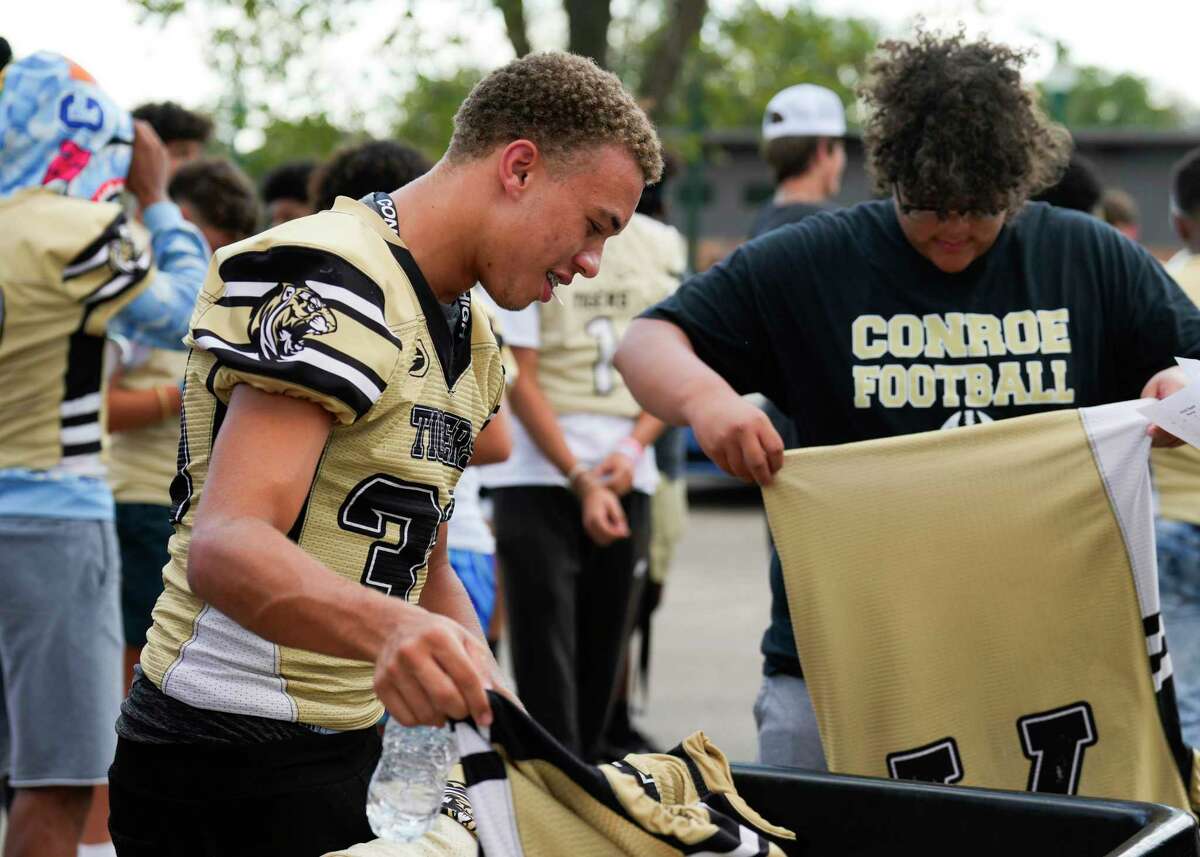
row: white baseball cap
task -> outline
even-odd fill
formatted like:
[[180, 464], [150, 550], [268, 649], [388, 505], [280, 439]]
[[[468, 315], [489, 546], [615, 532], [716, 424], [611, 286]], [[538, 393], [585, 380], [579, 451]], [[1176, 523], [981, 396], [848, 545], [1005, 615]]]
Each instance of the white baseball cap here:
[[840, 98], [830, 89], [812, 84], [799, 84], [787, 88], [774, 95], [766, 107], [763, 119], [762, 132], [764, 140], [771, 140], [782, 137], [843, 137], [846, 132], [845, 112]]

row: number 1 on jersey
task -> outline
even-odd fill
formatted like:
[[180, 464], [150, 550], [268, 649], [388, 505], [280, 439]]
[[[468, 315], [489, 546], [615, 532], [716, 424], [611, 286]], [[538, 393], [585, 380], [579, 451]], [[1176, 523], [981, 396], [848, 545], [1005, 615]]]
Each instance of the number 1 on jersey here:
[[615, 326], [611, 318], [606, 316], [598, 316], [589, 321], [584, 328], [585, 332], [597, 342], [598, 357], [593, 366], [594, 388], [597, 395], [609, 395], [615, 387], [615, 370], [612, 363], [618, 343]]

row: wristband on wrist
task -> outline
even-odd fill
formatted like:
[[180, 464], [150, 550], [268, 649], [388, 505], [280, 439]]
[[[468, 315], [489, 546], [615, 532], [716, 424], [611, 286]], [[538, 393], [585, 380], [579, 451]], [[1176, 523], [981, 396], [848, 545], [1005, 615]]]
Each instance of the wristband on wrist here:
[[589, 472], [589, 468], [585, 464], [577, 462], [569, 471], [566, 476], [569, 487], [574, 491], [576, 487], [576, 484], [580, 477]]
[[166, 387], [162, 386], [157, 386], [153, 388], [159, 406], [160, 420], [164, 421], [173, 416], [173, 409], [172, 409]]
[[643, 446], [634, 436], [628, 436], [621, 439], [616, 446], [614, 451], [624, 456], [635, 464], [640, 458], [644, 450]]

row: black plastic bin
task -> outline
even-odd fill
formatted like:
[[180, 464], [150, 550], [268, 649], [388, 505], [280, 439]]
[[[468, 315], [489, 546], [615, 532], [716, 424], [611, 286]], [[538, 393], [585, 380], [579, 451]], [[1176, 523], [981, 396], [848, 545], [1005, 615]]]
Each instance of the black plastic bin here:
[[754, 765], [732, 766], [738, 793], [768, 820], [796, 831], [799, 840], [789, 855], [958, 855], [962, 857], [1068, 855], [1072, 857], [1195, 857], [1199, 853], [1196, 822], [1187, 812], [1155, 804], [982, 789], [836, 775]]

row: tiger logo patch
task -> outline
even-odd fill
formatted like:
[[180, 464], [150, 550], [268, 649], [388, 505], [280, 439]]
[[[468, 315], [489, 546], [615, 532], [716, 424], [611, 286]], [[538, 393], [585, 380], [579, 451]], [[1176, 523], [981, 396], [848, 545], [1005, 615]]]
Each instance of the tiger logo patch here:
[[268, 294], [251, 316], [248, 331], [251, 341], [256, 345], [261, 357], [268, 360], [289, 359], [305, 348], [305, 337], [327, 335], [338, 330], [335, 314], [314, 291], [308, 287], [282, 283]]

